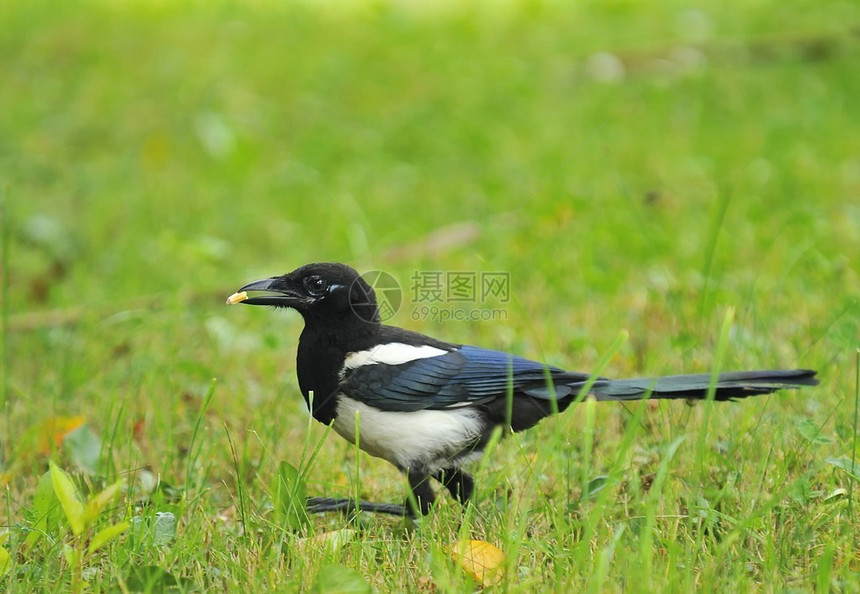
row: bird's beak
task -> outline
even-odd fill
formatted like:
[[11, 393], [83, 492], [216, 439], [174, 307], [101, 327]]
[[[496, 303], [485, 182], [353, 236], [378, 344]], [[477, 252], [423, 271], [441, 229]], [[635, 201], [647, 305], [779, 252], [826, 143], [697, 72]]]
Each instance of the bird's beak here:
[[[227, 304], [232, 305], [240, 303], [252, 305], [267, 305], [287, 307], [292, 307], [304, 300], [303, 296], [297, 293], [287, 286], [282, 277], [272, 277], [272, 278], [255, 281], [244, 286], [227, 298]], [[271, 294], [249, 297], [248, 291], [264, 291]]]

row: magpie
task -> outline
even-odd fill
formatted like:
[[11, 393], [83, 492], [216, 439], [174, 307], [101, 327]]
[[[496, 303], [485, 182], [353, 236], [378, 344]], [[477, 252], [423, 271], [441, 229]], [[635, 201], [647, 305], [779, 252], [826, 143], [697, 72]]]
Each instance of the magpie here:
[[[412, 493], [404, 505], [328, 498], [308, 498], [308, 511], [359, 510], [415, 517], [429, 513], [436, 496], [429, 480], [433, 478], [464, 504], [474, 493], [474, 478], [462, 469], [463, 465], [480, 457], [496, 427], [516, 432], [531, 428], [547, 415], [563, 411], [580, 398], [584, 387], [597, 401], [626, 401], [644, 399], [706, 399], [712, 382], [711, 374], [685, 375], [614, 380], [566, 370], [494, 350], [441, 341], [422, 334], [381, 323], [374, 289], [351, 267], [337, 263], [313, 263], [283, 275], [249, 283], [228, 298], [227, 304], [265, 305], [296, 310], [305, 319], [297, 350], [298, 385], [314, 418], [373, 456], [387, 460], [406, 476]], [[818, 384], [812, 369], [743, 371], [719, 374], [714, 384], [713, 400], [725, 401]]]

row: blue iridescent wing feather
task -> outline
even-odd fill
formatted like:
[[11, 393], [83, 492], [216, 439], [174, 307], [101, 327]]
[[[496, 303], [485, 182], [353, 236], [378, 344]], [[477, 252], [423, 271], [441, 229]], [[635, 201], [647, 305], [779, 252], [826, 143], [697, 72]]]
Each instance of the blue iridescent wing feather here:
[[575, 393], [588, 378], [587, 374], [574, 373], [501, 352], [469, 346], [462, 346], [443, 355], [421, 359], [398, 365], [375, 364], [363, 366], [346, 372], [340, 388], [346, 395], [382, 410], [411, 411], [426, 409], [441, 409], [485, 402], [504, 397], [512, 390], [514, 397], [529, 397], [546, 400], [565, 397]]

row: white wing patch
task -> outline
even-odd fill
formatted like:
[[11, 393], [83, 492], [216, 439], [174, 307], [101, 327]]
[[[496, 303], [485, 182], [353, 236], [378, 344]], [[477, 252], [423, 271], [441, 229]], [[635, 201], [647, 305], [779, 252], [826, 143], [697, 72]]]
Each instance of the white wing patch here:
[[398, 365], [421, 359], [434, 357], [446, 354], [450, 351], [448, 351], [427, 345], [415, 346], [402, 343], [390, 343], [377, 346], [367, 350], [348, 353], [344, 361], [344, 369], [354, 369], [367, 365], [379, 364]]
[[462, 461], [479, 457], [479, 452], [469, 452], [470, 447], [483, 431], [484, 423], [478, 411], [473, 408], [461, 408], [445, 410], [423, 410], [407, 412], [385, 411], [372, 407], [341, 394], [338, 399], [337, 415], [333, 424], [335, 431], [350, 442], [356, 443], [356, 414], [358, 418], [359, 430], [358, 442], [360, 448], [372, 455], [389, 461], [402, 470], [411, 468], [431, 473], [444, 467], [449, 460], [456, 459]]

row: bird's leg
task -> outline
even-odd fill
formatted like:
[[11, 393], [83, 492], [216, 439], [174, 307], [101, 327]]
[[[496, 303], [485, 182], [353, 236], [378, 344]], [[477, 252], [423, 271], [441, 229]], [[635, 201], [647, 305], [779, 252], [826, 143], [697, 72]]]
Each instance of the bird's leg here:
[[434, 475], [434, 478], [442, 484], [461, 504], [465, 504], [472, 496], [474, 491], [474, 481], [473, 477], [457, 468], [442, 469]]
[[336, 511], [351, 512], [355, 511], [388, 514], [403, 517], [411, 516], [411, 511], [405, 506], [400, 504], [386, 503], [378, 503], [347, 498], [340, 498], [308, 497], [306, 507], [308, 513], [320, 513]]
[[435, 495], [429, 481], [428, 475], [412, 471], [408, 471], [407, 473], [412, 495], [407, 500], [405, 506], [409, 511], [413, 517], [417, 515], [427, 515], [435, 500]]

